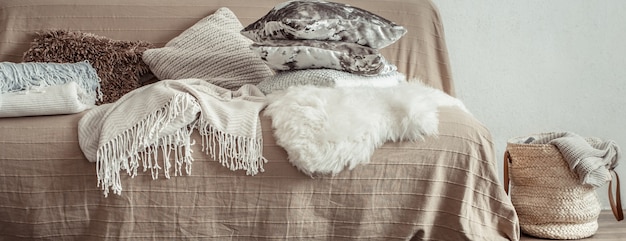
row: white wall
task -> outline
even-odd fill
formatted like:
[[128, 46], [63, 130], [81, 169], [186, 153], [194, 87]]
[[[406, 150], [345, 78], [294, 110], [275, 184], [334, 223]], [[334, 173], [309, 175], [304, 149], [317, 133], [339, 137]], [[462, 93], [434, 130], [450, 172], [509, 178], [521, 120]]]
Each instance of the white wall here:
[[[502, 157], [508, 138], [541, 132], [558, 131], [570, 131], [585, 136], [591, 136], [615, 140], [622, 148], [623, 154], [617, 169], [623, 183], [621, 193], [626, 193], [626, 1], [620, 0], [589, 1], [585, 0], [520, 0], [433, 0], [438, 7], [443, 19], [453, 75], [458, 97], [463, 100], [477, 118], [491, 130], [494, 137], [500, 172]], [[607, 186], [597, 189], [604, 208], [608, 210]]]

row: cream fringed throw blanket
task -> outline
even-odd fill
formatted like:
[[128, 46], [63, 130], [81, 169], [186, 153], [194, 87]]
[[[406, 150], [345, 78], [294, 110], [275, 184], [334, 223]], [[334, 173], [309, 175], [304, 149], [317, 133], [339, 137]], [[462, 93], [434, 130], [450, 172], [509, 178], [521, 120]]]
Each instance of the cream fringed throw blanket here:
[[[265, 107], [264, 96], [255, 86], [245, 85], [235, 92], [218, 87], [200, 79], [185, 79], [183, 80], [166, 80], [140, 88], [124, 96], [115, 103], [102, 105], [91, 110], [83, 116], [79, 123], [79, 145], [89, 161], [96, 162], [98, 181], [106, 196], [111, 188], [115, 194], [121, 194], [120, 171], [125, 170], [133, 177], [137, 174], [137, 170], [141, 164], [144, 170], [150, 169], [154, 178], [158, 177], [159, 170], [163, 168], [166, 177], [170, 178], [170, 168], [174, 165], [176, 175], [182, 175], [183, 164], [190, 175], [192, 159], [190, 147], [192, 143], [190, 135], [194, 129], [198, 129], [202, 138], [203, 150], [231, 170], [246, 170], [247, 175], [254, 175], [263, 170], [263, 164], [267, 161], [262, 156], [262, 140], [259, 116], [259, 112]], [[162, 166], [157, 163], [159, 146], [162, 152]], [[175, 158], [173, 165], [170, 161], [170, 153]]]

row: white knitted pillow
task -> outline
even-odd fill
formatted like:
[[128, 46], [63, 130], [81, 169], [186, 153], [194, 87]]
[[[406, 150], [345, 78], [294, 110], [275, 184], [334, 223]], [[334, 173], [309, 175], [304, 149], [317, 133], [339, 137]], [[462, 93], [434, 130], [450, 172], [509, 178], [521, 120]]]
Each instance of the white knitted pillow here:
[[382, 75], [372, 76], [364, 76], [331, 69], [307, 69], [303, 70], [281, 71], [274, 75], [259, 83], [257, 87], [267, 95], [275, 91], [283, 90], [293, 86], [297, 86], [310, 85], [322, 87], [355, 87], [359, 86], [386, 87], [394, 86], [406, 81], [405, 75], [397, 71], [393, 71]]
[[224, 7], [219, 9], [213, 14], [204, 18], [178, 36], [168, 42], [164, 47], [146, 50], [142, 57], [158, 79], [176, 79], [195, 78], [204, 79], [211, 83], [224, 88], [235, 90], [245, 84], [255, 84], [272, 75], [273, 71], [250, 49], [252, 41], [239, 33], [243, 26], [232, 11]]

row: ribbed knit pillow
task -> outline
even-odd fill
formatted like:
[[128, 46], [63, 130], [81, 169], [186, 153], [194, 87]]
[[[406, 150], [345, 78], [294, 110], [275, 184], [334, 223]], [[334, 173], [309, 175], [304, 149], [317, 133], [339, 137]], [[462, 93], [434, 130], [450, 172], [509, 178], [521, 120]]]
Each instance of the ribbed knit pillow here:
[[395, 71], [386, 74], [374, 76], [363, 76], [331, 69], [308, 69], [304, 70], [280, 71], [275, 75], [259, 83], [257, 87], [267, 95], [275, 91], [283, 90], [293, 86], [312, 85], [322, 87], [352, 87], [361, 86], [384, 87], [394, 86], [406, 81], [405, 75], [399, 72]]
[[232, 11], [227, 8], [222, 7], [213, 14], [204, 18], [167, 43], [164, 47], [147, 50], [143, 55], [143, 59], [158, 79], [174, 79], [197, 78], [206, 80], [211, 83], [224, 88], [235, 90], [245, 84], [255, 84], [272, 75], [273, 71], [250, 49], [252, 41], [240, 34], [243, 26]]

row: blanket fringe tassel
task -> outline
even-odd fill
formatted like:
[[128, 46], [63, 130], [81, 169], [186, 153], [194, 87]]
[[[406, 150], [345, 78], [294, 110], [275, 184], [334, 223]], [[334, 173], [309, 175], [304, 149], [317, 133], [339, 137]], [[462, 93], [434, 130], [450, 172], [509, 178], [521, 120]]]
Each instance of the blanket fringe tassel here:
[[219, 163], [233, 171], [240, 170], [245, 170], [247, 175], [255, 175], [260, 172], [264, 172], [263, 165], [267, 160], [262, 155], [262, 149], [263, 145], [262, 138], [257, 139], [237, 136], [218, 130], [201, 119], [198, 127], [202, 140], [202, 151], [211, 156], [211, 158], [219, 161]]

